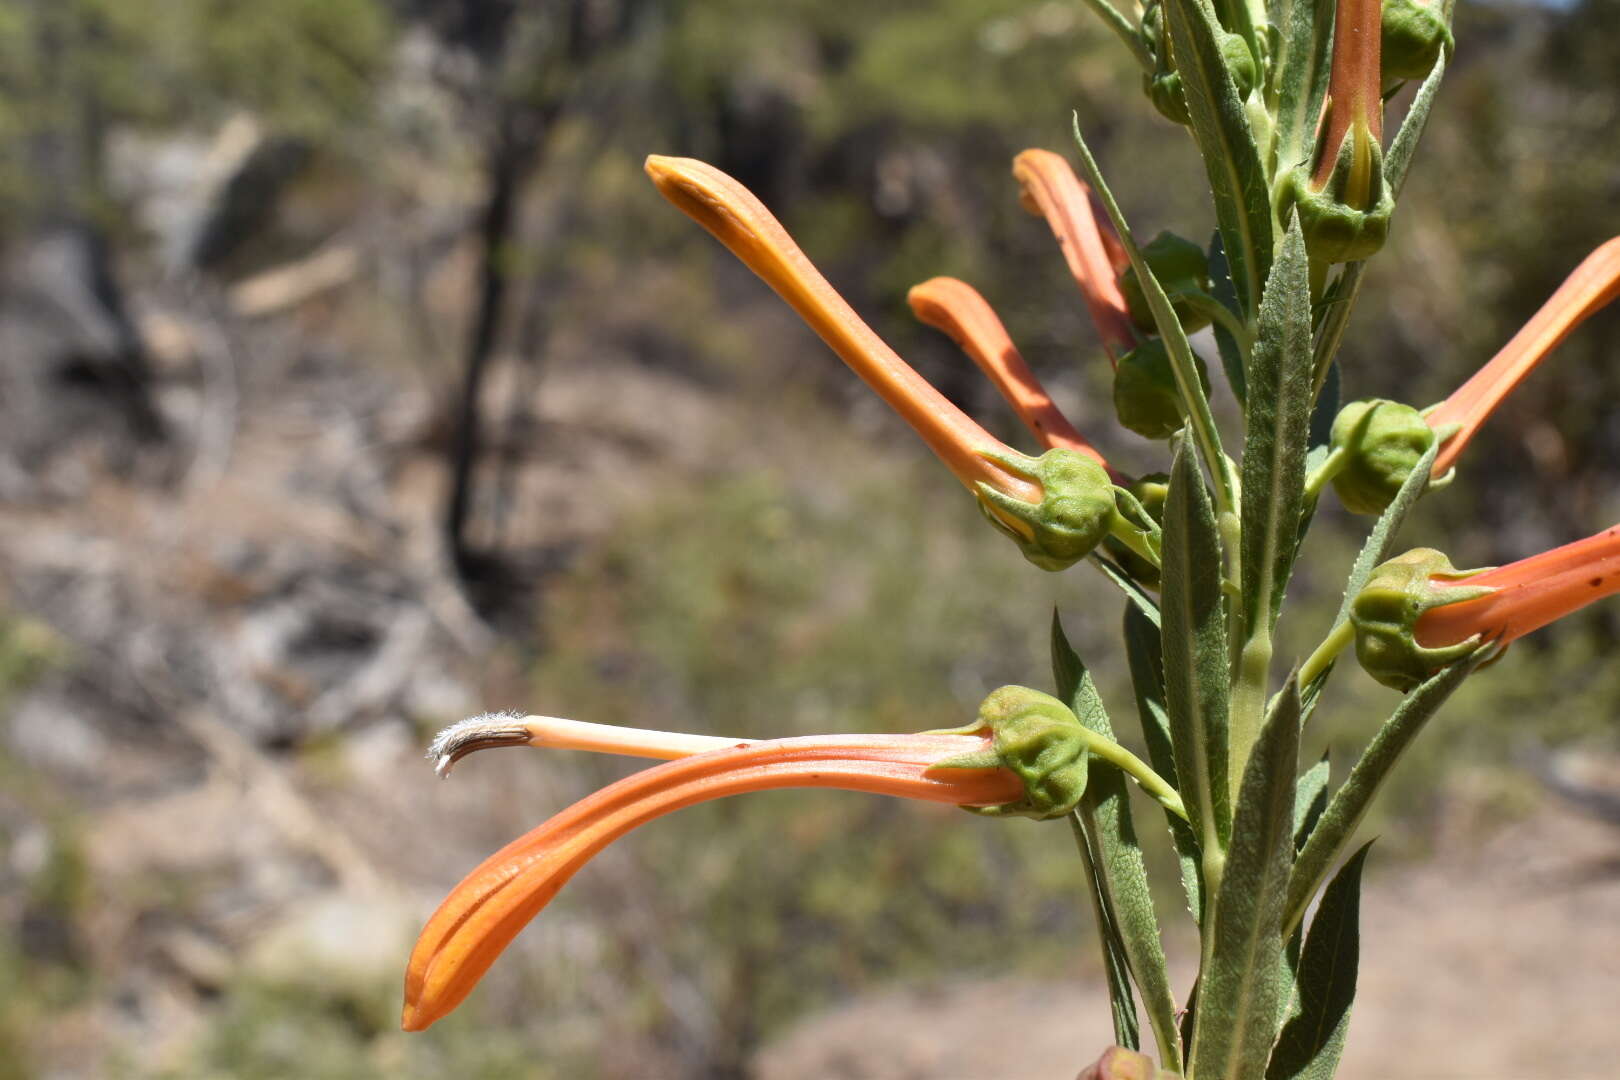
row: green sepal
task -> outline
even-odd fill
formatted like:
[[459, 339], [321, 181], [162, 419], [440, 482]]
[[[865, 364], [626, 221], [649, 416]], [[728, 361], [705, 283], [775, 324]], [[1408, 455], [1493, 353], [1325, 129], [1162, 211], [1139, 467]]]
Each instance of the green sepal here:
[[[1301, 165], [1291, 170], [1283, 182], [1279, 210], [1285, 220], [1290, 205], [1297, 207], [1312, 264], [1326, 265], [1364, 260], [1379, 251], [1387, 238], [1395, 201], [1390, 187], [1385, 181], [1381, 146], [1362, 123], [1353, 124], [1336, 150], [1333, 170], [1319, 191], [1313, 184], [1309, 165]], [[1359, 176], [1356, 162], [1358, 143], [1367, 156]]]
[[1343, 466], [1331, 481], [1344, 507], [1352, 513], [1376, 516], [1385, 511], [1437, 436], [1418, 410], [1401, 403], [1380, 399], [1352, 402], [1341, 409], [1333, 424], [1330, 437], [1331, 450], [1344, 450], [1347, 455]]
[[[1155, 524], [1162, 526], [1165, 501], [1168, 490], [1168, 473], [1157, 472], [1140, 476], [1126, 489], [1129, 499], [1120, 496], [1119, 501], [1127, 504], [1120, 512], [1122, 517], [1130, 518], [1131, 502]], [[1157, 588], [1161, 580], [1160, 568], [1131, 549], [1115, 537], [1111, 536], [1104, 541], [1105, 548], [1136, 581], [1149, 588]], [[1135, 522], [1145, 526], [1147, 522]]]
[[[1169, 353], [1161, 338], [1153, 338], [1146, 341], [1120, 358], [1115, 371], [1113, 394], [1117, 417], [1122, 425], [1143, 437], [1156, 440], [1168, 439], [1182, 428], [1186, 415]], [[1207, 364], [1197, 353], [1193, 353], [1197, 374], [1206, 399], [1210, 392]]]
[[1416, 622], [1430, 609], [1477, 598], [1494, 591], [1487, 587], [1433, 586], [1431, 577], [1459, 581], [1482, 571], [1458, 571], [1441, 551], [1417, 547], [1378, 566], [1352, 602], [1349, 616], [1356, 632], [1356, 654], [1364, 669], [1379, 683], [1404, 692], [1412, 690], [1446, 666], [1474, 652], [1481, 643], [1474, 639], [1443, 647], [1423, 647], [1416, 642]]
[[[1142, 253], [1155, 277], [1171, 300], [1175, 312], [1186, 333], [1192, 333], [1208, 325], [1211, 320], [1207, 314], [1183, 301], [1183, 297], [1195, 294], [1209, 295], [1211, 289], [1210, 270], [1207, 257], [1199, 246], [1168, 231], [1162, 231], [1142, 249]], [[1133, 322], [1144, 333], [1156, 333], [1156, 324], [1135, 270], [1132, 266], [1120, 278], [1119, 284]]]
[[1018, 775], [1025, 785], [1026, 797], [1017, 802], [988, 807], [965, 808], [985, 816], [1022, 816], [1044, 821], [1072, 813], [1085, 793], [1091, 737], [1071, 709], [1052, 695], [1022, 686], [1005, 686], [991, 693], [980, 706], [977, 722], [955, 731], [963, 733], [991, 732], [993, 749], [936, 762], [934, 769], [1004, 767]]
[[1383, 0], [1381, 15], [1381, 75], [1386, 84], [1405, 79], [1419, 79], [1427, 76], [1442, 53], [1449, 59], [1454, 49], [1454, 38], [1440, 3], [1425, 3], [1421, 0]]
[[992, 524], [1012, 539], [1031, 563], [1048, 571], [1062, 571], [1090, 554], [1113, 528], [1116, 512], [1112, 481], [1106, 469], [1086, 455], [1060, 448], [1047, 451], [1038, 458], [982, 450], [980, 455], [1018, 476], [1038, 483], [1043, 495], [1038, 505], [1015, 499], [982, 482], [976, 486], [981, 509]]

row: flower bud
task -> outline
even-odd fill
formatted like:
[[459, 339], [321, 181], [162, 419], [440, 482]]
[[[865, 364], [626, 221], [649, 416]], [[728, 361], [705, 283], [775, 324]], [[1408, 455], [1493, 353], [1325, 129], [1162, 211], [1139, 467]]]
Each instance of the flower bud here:
[[[1144, 91], [1161, 115], [1177, 124], [1189, 125], [1191, 121], [1185, 99], [1181, 76], [1176, 69], [1165, 26], [1162, 4], [1159, 0], [1151, 0], [1143, 11], [1141, 29], [1147, 47], [1155, 62], [1155, 70], [1143, 74]], [[1257, 85], [1257, 67], [1253, 53], [1241, 35], [1218, 30], [1223, 59], [1236, 87], [1239, 99], [1247, 99]]]
[[1090, 735], [1067, 705], [1049, 694], [1021, 686], [1005, 686], [991, 693], [980, 706], [977, 722], [959, 730], [960, 734], [991, 733], [993, 749], [936, 763], [935, 769], [1004, 767], [1019, 776], [1025, 785], [1026, 797], [1016, 802], [987, 807], [967, 807], [974, 812], [989, 816], [1021, 816], [1044, 820], [1067, 815], [1079, 803], [1087, 784]]
[[[1161, 339], [1153, 338], [1121, 357], [1115, 372], [1114, 399], [1117, 416], [1126, 428], [1149, 439], [1167, 439], [1180, 430], [1185, 421], [1184, 409], [1169, 353]], [[1201, 357], [1194, 353], [1200, 382], [1206, 395], [1210, 392], [1207, 366]]]
[[1385, 511], [1433, 441], [1436, 434], [1416, 409], [1394, 401], [1378, 399], [1350, 403], [1340, 411], [1330, 431], [1332, 450], [1348, 454], [1342, 469], [1332, 479], [1333, 486], [1345, 508], [1353, 513], [1377, 516]]
[[1381, 16], [1381, 64], [1383, 80], [1387, 83], [1405, 79], [1421, 79], [1428, 75], [1442, 52], [1449, 57], [1454, 47], [1453, 33], [1446, 23], [1440, 3], [1421, 0], [1383, 0]]
[[1404, 692], [1409, 691], [1447, 665], [1473, 652], [1480, 644], [1472, 638], [1444, 647], [1424, 647], [1416, 641], [1416, 623], [1426, 612], [1434, 608], [1473, 599], [1491, 593], [1491, 589], [1450, 585], [1437, 587], [1433, 579], [1460, 580], [1482, 571], [1458, 571], [1444, 554], [1433, 549], [1418, 548], [1378, 566], [1351, 605], [1350, 620], [1355, 629], [1357, 658], [1369, 675], [1382, 684]]
[[1014, 475], [1034, 482], [1041, 490], [1040, 503], [1025, 502], [981, 482], [977, 488], [980, 504], [990, 522], [1016, 542], [1028, 561], [1043, 569], [1060, 572], [1087, 556], [1111, 531], [1117, 514], [1111, 477], [1103, 466], [1080, 452], [1060, 448], [1047, 451], [1037, 459], [1012, 453], [982, 452], [982, 456]]
[[[1165, 230], [1142, 249], [1142, 254], [1170, 300], [1185, 331], [1190, 334], [1208, 325], [1211, 320], [1203, 312], [1186, 304], [1181, 298], [1191, 294], [1209, 294], [1210, 284], [1207, 256], [1199, 246]], [[1133, 321], [1138, 328], [1147, 333], [1156, 332], [1156, 323], [1133, 265], [1121, 277], [1120, 286]]]

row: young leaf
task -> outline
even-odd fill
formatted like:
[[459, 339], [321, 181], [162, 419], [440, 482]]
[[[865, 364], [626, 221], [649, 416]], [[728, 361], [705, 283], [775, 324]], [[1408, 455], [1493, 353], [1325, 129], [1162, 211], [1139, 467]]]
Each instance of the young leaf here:
[[[1235, 398], [1241, 407], [1246, 399], [1246, 389], [1243, 353], [1238, 343], [1226, 327], [1217, 320], [1212, 327], [1222, 365]], [[1208, 264], [1213, 298], [1229, 310], [1238, 311], [1238, 303], [1220, 232], [1217, 228], [1212, 237], [1208, 251]]]
[[1370, 842], [1357, 851], [1328, 886], [1314, 918], [1300, 958], [1296, 979], [1300, 1009], [1283, 1027], [1266, 1072], [1266, 1080], [1331, 1080], [1336, 1070], [1347, 1030], [1358, 975], [1360, 883]]
[[1164, 514], [1161, 617], [1165, 697], [1176, 754], [1178, 786], [1206, 858], [1224, 848], [1230, 820], [1227, 772], [1229, 673], [1225, 616], [1222, 593], [1222, 557], [1214, 513], [1195, 457], [1184, 436], [1177, 438]]
[[1089, 558], [1125, 595], [1131, 606], [1136, 610], [1156, 628], [1161, 624], [1161, 615], [1159, 606], [1153, 598], [1117, 564], [1094, 551]]
[[1311, 357], [1311, 305], [1309, 287], [1309, 260], [1296, 216], [1291, 222], [1267, 282], [1258, 317], [1257, 338], [1246, 377], [1248, 392], [1245, 414], [1246, 438], [1242, 461], [1242, 546], [1241, 561], [1243, 624], [1248, 638], [1269, 637], [1279, 611], [1297, 547], [1313, 396]]
[[1297, 926], [1323, 877], [1353, 833], [1389, 772], [1414, 737], [1464, 679], [1495, 650], [1484, 648], [1450, 665], [1408, 693], [1365, 750], [1343, 784], [1337, 790], [1297, 856], [1288, 885], [1285, 927]]
[[[1159, 626], [1147, 618], [1137, 607], [1127, 604], [1124, 615], [1124, 638], [1143, 736], [1152, 766], [1161, 776], [1177, 776], [1165, 699], [1162, 650]], [[1202, 921], [1203, 913], [1198, 841], [1189, 823], [1166, 809], [1165, 815], [1177, 852], [1188, 909], [1195, 921]]]
[[1253, 317], [1259, 302], [1261, 284], [1267, 277], [1273, 249], [1272, 218], [1268, 182], [1243, 105], [1223, 56], [1219, 35], [1221, 30], [1207, 0], [1165, 0], [1164, 11], [1172, 48], [1182, 83], [1194, 136], [1204, 161], [1213, 194], [1217, 220], [1238, 299], [1246, 320]]
[[[1138, 988], [1163, 1061], [1179, 1063], [1181, 1055], [1175, 1021], [1175, 1007], [1145, 865], [1132, 820], [1125, 777], [1118, 769], [1096, 766], [1076, 814], [1091, 845], [1096, 883], [1102, 906]], [[1106, 711], [1088, 671], [1068, 642], [1055, 610], [1051, 634], [1051, 648], [1058, 698], [1067, 702], [1084, 726], [1112, 740], [1113, 732]]]
[[1291, 678], [1275, 701], [1245, 771], [1234, 818], [1226, 865], [1213, 914], [1214, 936], [1207, 968], [1201, 973], [1199, 1013], [1188, 1072], [1204, 1080], [1251, 1080], [1262, 1075], [1280, 1022], [1284, 976], [1282, 920], [1293, 852], [1294, 799], [1299, 729], [1299, 699], [1297, 681]]

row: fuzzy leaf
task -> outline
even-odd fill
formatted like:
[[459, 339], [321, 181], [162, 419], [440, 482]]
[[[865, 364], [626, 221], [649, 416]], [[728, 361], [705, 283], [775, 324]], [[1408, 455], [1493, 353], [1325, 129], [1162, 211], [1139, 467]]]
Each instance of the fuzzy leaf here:
[[1360, 884], [1370, 842], [1355, 853], [1328, 886], [1314, 918], [1299, 961], [1297, 977], [1298, 1011], [1283, 1027], [1266, 1072], [1266, 1080], [1331, 1080], [1336, 1071], [1347, 1030], [1358, 975]]
[[1203, 851], [1224, 848], [1230, 822], [1227, 772], [1229, 675], [1226, 625], [1222, 591], [1222, 557], [1216, 521], [1201, 471], [1184, 435], [1177, 440], [1164, 513], [1161, 617], [1165, 698], [1176, 754], [1178, 785]]
[[[1157, 920], [1148, 883], [1147, 872], [1130, 811], [1126, 777], [1118, 769], [1104, 765], [1095, 767], [1087, 790], [1076, 813], [1090, 844], [1099, 896], [1105, 914], [1137, 986], [1167, 1067], [1179, 1067], [1180, 1051], [1175, 1021], [1175, 1009]], [[1115, 738], [1104, 705], [1085, 666], [1070, 645], [1055, 611], [1051, 634], [1051, 651], [1059, 696], [1087, 728], [1110, 739]]]
[[1262, 1075], [1280, 1023], [1284, 986], [1282, 921], [1293, 853], [1293, 829], [1300, 704], [1296, 679], [1291, 678], [1275, 700], [1246, 768], [1234, 816], [1229, 850], [1214, 913], [1214, 936], [1207, 970], [1201, 974], [1199, 1012], [1188, 1072], [1205, 1080], [1251, 1080]]
[[1313, 766], [1301, 775], [1296, 786], [1294, 834], [1296, 852], [1302, 847], [1326, 808], [1331, 765], [1325, 752], [1323, 757]]
[[1256, 342], [1246, 376], [1248, 392], [1245, 414], [1246, 438], [1242, 461], [1242, 544], [1241, 567], [1244, 628], [1249, 638], [1269, 637], [1279, 611], [1298, 544], [1313, 396], [1311, 311], [1308, 256], [1296, 216], [1291, 223], [1269, 277], [1259, 312]]
[[1216, 215], [1238, 300], [1246, 318], [1253, 318], [1272, 256], [1273, 242], [1269, 184], [1242, 103], [1220, 47], [1220, 27], [1207, 0], [1165, 0], [1164, 11], [1172, 49], [1181, 78], [1194, 136], [1203, 157], [1213, 193]]
[[1317, 125], [1326, 95], [1330, 68], [1329, 56], [1334, 28], [1334, 0], [1296, 0], [1288, 6], [1282, 40], [1282, 55], [1276, 69], [1277, 130], [1277, 175], [1283, 175], [1296, 166], [1307, 164], [1314, 147]]

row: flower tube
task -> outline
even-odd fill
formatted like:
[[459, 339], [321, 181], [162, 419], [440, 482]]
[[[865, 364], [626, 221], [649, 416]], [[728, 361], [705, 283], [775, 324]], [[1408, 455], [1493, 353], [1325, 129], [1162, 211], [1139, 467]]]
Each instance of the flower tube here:
[[1035, 459], [1008, 448], [954, 405], [890, 349], [829, 284], [760, 201], [732, 178], [701, 161], [652, 155], [646, 159], [645, 169], [664, 196], [716, 237], [795, 309], [811, 328], [922, 437], [936, 455], [976, 497], [990, 522], [1015, 542], [1029, 561], [1046, 570], [1062, 570], [1089, 554], [1106, 535], [1123, 528], [1116, 512], [1111, 477], [1091, 457], [1058, 447]]
[[1560, 286], [1546, 303], [1485, 366], [1424, 417], [1436, 432], [1454, 423], [1461, 428], [1442, 445], [1433, 468], [1434, 476], [1443, 476], [1453, 465], [1470, 440], [1506, 396], [1581, 323], [1620, 295], [1620, 237], [1613, 238], [1592, 252]]
[[[619, 752], [689, 754], [622, 779], [571, 806], [486, 859], [453, 890], [426, 924], [408, 962], [402, 1025], [407, 1030], [422, 1030], [455, 1009], [517, 934], [588, 860], [628, 831], [675, 810], [701, 802], [749, 792], [788, 788], [836, 788], [974, 807], [992, 807], [1019, 802], [1026, 794], [1024, 781], [1008, 768], [952, 766], [950, 760], [982, 754], [995, 745], [989, 734], [835, 735], [761, 741], [725, 740], [725, 747], [700, 753], [660, 744], [638, 752], [635, 733], [620, 731]], [[505, 722], [505, 737], [483, 745], [527, 743], [545, 718], [495, 718], [497, 733]], [[442, 736], [434, 745], [439, 759], [491, 733], [488, 726]], [[549, 745], [569, 746], [567, 739], [541, 739]]]
[[1016, 348], [1000, 319], [982, 295], [966, 282], [950, 277], [937, 277], [911, 288], [907, 300], [918, 320], [947, 334], [963, 349], [1011, 405], [1028, 430], [1047, 448], [1062, 448], [1078, 452], [1107, 467], [1107, 461], [1067, 420]]
[[1012, 172], [1021, 186], [1021, 203], [1028, 212], [1044, 217], [1058, 241], [1070, 271], [1082, 295], [1111, 360], [1135, 347], [1137, 339], [1119, 281], [1122, 245], [1098, 219], [1089, 189], [1075, 174], [1065, 158], [1044, 149], [1028, 149], [1015, 156]]
[[[1506, 644], [1620, 590], [1620, 524], [1595, 535], [1510, 564], [1457, 579], [1437, 578], [1431, 583], [1440, 605], [1428, 609], [1415, 623], [1415, 640], [1425, 648], [1443, 647], [1475, 637]], [[1446, 590], [1460, 587], [1488, 591], [1457, 602], [1445, 602]]]

